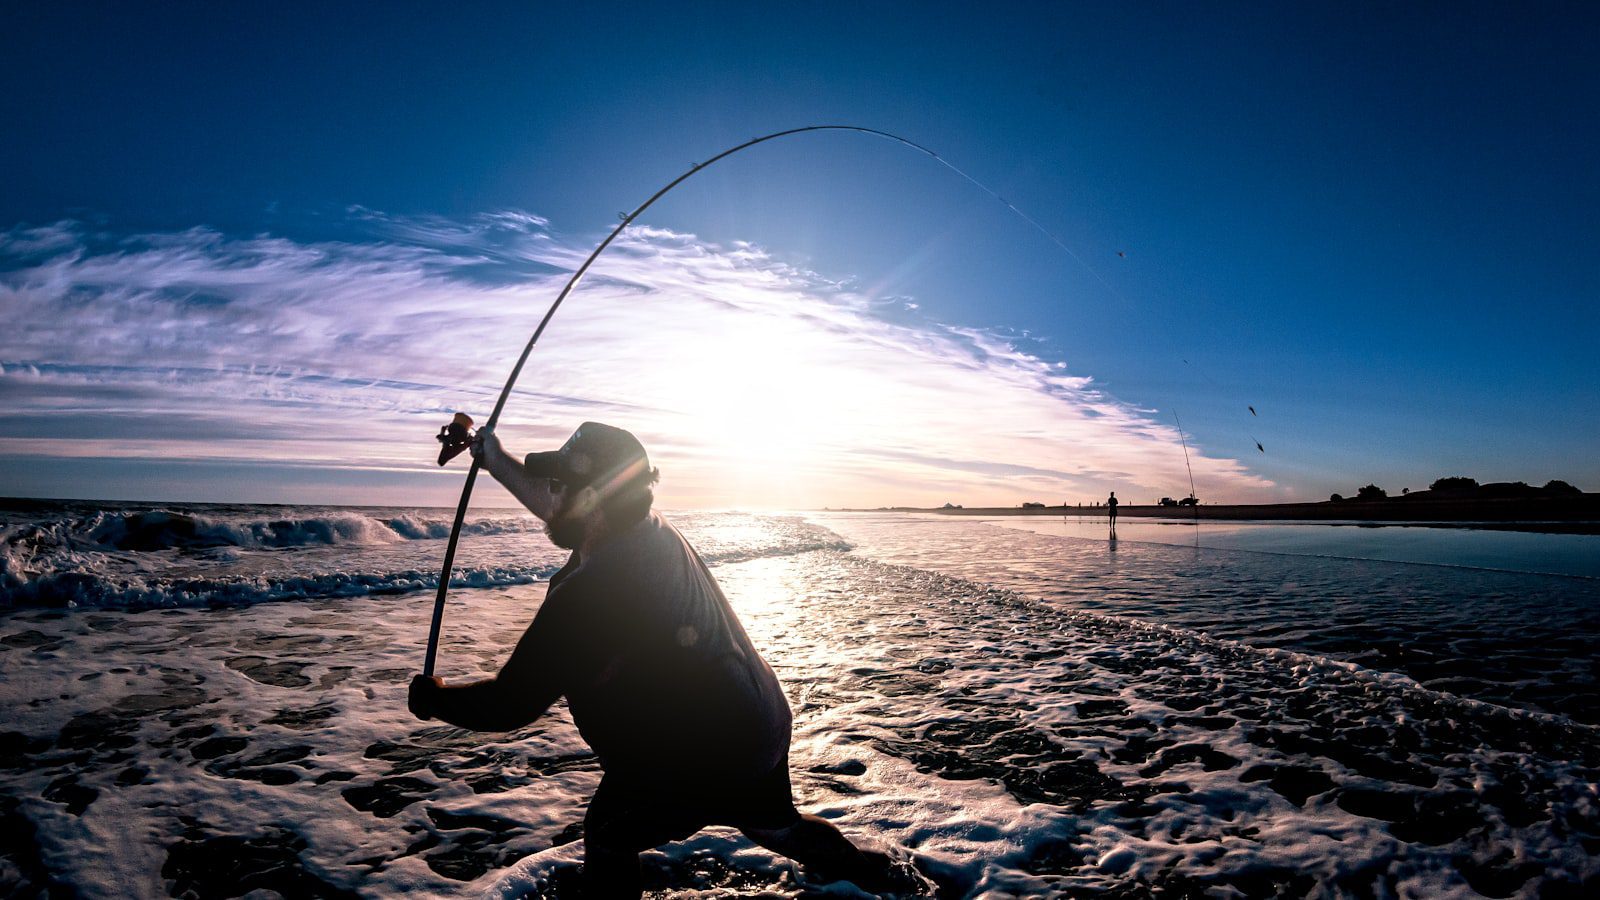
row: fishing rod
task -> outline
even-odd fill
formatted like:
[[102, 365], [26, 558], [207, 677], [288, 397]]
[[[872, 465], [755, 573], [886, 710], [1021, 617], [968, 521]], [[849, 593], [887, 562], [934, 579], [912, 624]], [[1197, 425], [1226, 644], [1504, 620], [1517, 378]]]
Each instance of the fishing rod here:
[[[823, 124], [783, 130], [748, 140], [693, 166], [660, 189], [632, 211], [622, 216], [618, 225], [607, 235], [574, 272], [541, 320], [517, 360], [483, 429], [493, 429], [532, 351], [556, 312], [602, 252], [642, 213], [688, 178], [725, 158], [762, 143], [804, 133], [828, 131], [856, 132], [889, 140], [927, 155], [994, 198], [1058, 246], [1110, 289], [1104, 278], [1055, 235], [995, 191], [943, 158], [930, 148], [890, 132], [861, 126], [836, 124]], [[463, 521], [481, 464], [475, 457], [468, 471], [450, 533], [438, 583], [423, 671], [424, 675], [433, 675], [449, 582]], [[438, 461], [441, 466], [470, 446], [472, 420], [459, 412], [453, 422], [442, 429], [438, 437], [442, 445]]]
[[1195, 523], [1198, 529], [1198, 500], [1196, 495], [1189, 455], [1187, 451], [1186, 439], [1177, 413], [1174, 408], [1173, 414], [1179, 432], [1180, 440], [1183, 450], [1191, 490], [1189, 498], [1193, 503]]

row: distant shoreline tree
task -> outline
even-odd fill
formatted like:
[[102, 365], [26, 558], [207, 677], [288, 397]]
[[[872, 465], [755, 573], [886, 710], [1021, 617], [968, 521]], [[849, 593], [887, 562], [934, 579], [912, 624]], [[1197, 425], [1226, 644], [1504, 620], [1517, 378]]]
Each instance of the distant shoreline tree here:
[[[1584, 491], [1563, 480], [1550, 480], [1541, 487], [1535, 487], [1523, 482], [1500, 482], [1480, 484], [1476, 479], [1464, 476], [1447, 476], [1434, 480], [1428, 489], [1441, 495], [1433, 498], [1448, 503], [1482, 503], [1512, 500], [1525, 500], [1573, 498], [1586, 496]], [[1331, 503], [1347, 502], [1351, 500], [1374, 501], [1390, 499], [1386, 491], [1375, 484], [1369, 484], [1360, 488], [1354, 497], [1347, 497], [1339, 493], [1332, 493], [1328, 498]], [[1401, 494], [1417, 500], [1429, 499], [1428, 493], [1402, 489]]]

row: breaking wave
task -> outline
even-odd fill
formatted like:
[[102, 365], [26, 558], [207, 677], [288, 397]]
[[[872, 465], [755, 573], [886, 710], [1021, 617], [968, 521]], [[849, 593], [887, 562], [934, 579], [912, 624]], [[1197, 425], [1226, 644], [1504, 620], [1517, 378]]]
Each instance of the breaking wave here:
[[[416, 543], [447, 539], [454, 518], [447, 511], [316, 508], [285, 516], [262, 515], [275, 508], [239, 507], [71, 509], [63, 505], [50, 509], [51, 515], [8, 516], [0, 526], [0, 607], [155, 607], [246, 604], [267, 601], [383, 595], [437, 589], [441, 550]], [[451, 584], [459, 588], [501, 587], [547, 580], [567, 557], [542, 538], [543, 525], [531, 516], [512, 514], [471, 517], [463, 526], [464, 541]], [[711, 565], [825, 549], [847, 550], [851, 546], [830, 531], [797, 519], [734, 513], [675, 517]]]
[[[0, 534], [4, 547], [21, 546], [37, 551], [59, 548], [140, 552], [227, 547], [270, 549], [348, 544], [381, 544], [404, 540], [442, 539], [449, 536], [452, 520], [409, 513], [387, 517], [351, 512], [335, 512], [313, 516], [248, 519], [213, 517], [168, 509], [109, 511], [11, 527]], [[464, 534], [508, 534], [540, 532], [542, 525], [530, 517], [517, 516], [477, 520], [463, 525]]]

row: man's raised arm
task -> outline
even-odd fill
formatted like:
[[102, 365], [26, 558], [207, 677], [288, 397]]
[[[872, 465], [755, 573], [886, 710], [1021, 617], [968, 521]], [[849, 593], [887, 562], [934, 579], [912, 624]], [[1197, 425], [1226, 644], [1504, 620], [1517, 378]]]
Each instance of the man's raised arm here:
[[527, 508], [543, 519], [549, 512], [548, 484], [539, 484], [542, 480], [529, 476], [523, 463], [504, 451], [500, 441], [491, 428], [486, 427], [479, 430], [470, 449], [474, 459]]

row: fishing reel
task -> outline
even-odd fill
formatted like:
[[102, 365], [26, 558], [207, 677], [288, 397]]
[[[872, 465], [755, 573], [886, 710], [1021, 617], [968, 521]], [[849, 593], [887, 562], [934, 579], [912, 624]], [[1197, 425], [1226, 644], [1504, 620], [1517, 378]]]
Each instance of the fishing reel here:
[[472, 430], [473, 421], [467, 414], [457, 412], [448, 425], [442, 426], [436, 438], [441, 444], [437, 462], [441, 467], [472, 445], [474, 438]]

